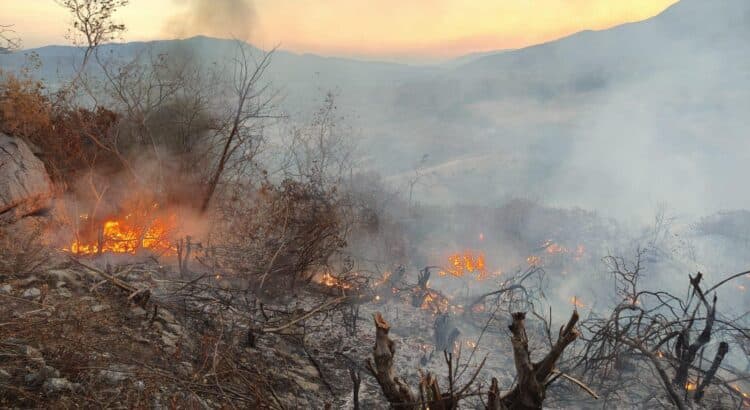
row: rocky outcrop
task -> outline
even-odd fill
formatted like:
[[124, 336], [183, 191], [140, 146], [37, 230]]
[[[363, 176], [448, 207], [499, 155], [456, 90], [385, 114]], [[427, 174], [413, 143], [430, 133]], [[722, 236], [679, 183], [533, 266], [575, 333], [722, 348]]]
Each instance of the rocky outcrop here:
[[25, 216], [40, 212], [49, 206], [53, 193], [53, 186], [43, 164], [33, 153], [26, 143], [19, 139], [2, 134], [0, 134], [0, 225], [16, 222]]

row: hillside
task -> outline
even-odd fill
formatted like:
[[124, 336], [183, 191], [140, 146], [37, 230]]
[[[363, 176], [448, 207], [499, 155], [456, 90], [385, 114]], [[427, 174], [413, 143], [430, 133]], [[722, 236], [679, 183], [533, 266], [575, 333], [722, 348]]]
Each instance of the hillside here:
[[[616, 216], [641, 217], [661, 202], [687, 204], [686, 213], [703, 213], [750, 204], [750, 194], [740, 193], [724, 182], [748, 157], [745, 114], [750, 106], [750, 55], [746, 41], [750, 32], [750, 4], [742, 0], [701, 1], [683, 0], [651, 19], [599, 31], [585, 31], [554, 41], [522, 49], [466, 56], [435, 67], [359, 61], [277, 51], [267, 77], [282, 94], [282, 109], [298, 118], [315, 110], [326, 92], [332, 90], [361, 151], [367, 155], [364, 167], [379, 171], [398, 184], [411, 177], [420, 158], [429, 156], [424, 168], [428, 177], [417, 193], [422, 201], [460, 202], [468, 199], [488, 203], [518, 195], [539, 198], [556, 205], [594, 207]], [[205, 62], [226, 61], [236, 46], [230, 41], [199, 37], [189, 39], [108, 46], [103, 51], [128, 57], [147, 51], [198, 56]], [[70, 47], [46, 47], [36, 50], [43, 63], [43, 77], [53, 79], [66, 74], [77, 51]], [[23, 55], [0, 56], [3, 67], [20, 67]], [[616, 164], [638, 162], [639, 173], [621, 174]], [[636, 195], [645, 200], [636, 209], [628, 200]]]

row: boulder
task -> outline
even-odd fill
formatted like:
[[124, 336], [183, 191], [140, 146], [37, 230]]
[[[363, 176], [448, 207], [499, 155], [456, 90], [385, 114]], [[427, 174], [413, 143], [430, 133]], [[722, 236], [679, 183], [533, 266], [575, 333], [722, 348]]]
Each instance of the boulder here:
[[48, 208], [53, 196], [53, 185], [40, 159], [36, 157], [24, 141], [0, 133], [0, 225], [12, 223], [26, 216], [37, 213]]

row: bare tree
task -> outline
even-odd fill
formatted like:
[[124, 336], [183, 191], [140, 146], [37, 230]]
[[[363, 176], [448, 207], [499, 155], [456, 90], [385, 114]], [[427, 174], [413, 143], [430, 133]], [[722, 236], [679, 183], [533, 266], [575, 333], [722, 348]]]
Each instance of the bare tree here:
[[[623, 258], [610, 256], [605, 259], [615, 277], [617, 294], [622, 300], [607, 318], [592, 317], [582, 323], [585, 346], [575, 367], [593, 383], [600, 387], [605, 396], [615, 395], [632, 399], [638, 396], [630, 393], [637, 385], [648, 390], [653, 386], [637, 372], [642, 367], [651, 368], [672, 404], [681, 409], [690, 407], [689, 401], [699, 402], [704, 399], [706, 390], [711, 386], [722, 389], [726, 397], [733, 397], [741, 403], [743, 399], [742, 395], [726, 383], [725, 378], [740, 379], [746, 376], [724, 363], [724, 358], [736, 341], [747, 338], [747, 332], [733, 319], [717, 314], [717, 296], [714, 290], [725, 281], [705, 291], [702, 284], [703, 276], [700, 272], [689, 278], [689, 290], [686, 297], [678, 297], [666, 291], [641, 290], [639, 283], [644, 270], [643, 259], [645, 251], [639, 248], [632, 263], [626, 262]], [[717, 344], [709, 343], [717, 336], [723, 339]], [[706, 355], [714, 355], [711, 361], [703, 361]], [[712, 300], [708, 296], [714, 292]]]
[[76, 45], [85, 47], [83, 59], [79, 71], [84, 70], [91, 56], [100, 45], [117, 39], [126, 29], [124, 24], [114, 22], [113, 16], [118, 9], [128, 5], [129, 0], [56, 0], [60, 5], [69, 11], [73, 19], [72, 26], [68, 31], [67, 37]]
[[15, 32], [12, 28], [12, 25], [0, 25], [0, 54], [6, 54], [14, 51], [20, 48], [21, 43]]
[[253, 60], [244, 44], [238, 43], [238, 55], [234, 61], [233, 72], [233, 90], [235, 102], [231, 118], [220, 128], [227, 133], [223, 138], [223, 147], [214, 170], [210, 178], [200, 206], [201, 213], [205, 213], [208, 209], [211, 200], [228, 163], [238, 149], [243, 148], [243, 160], [251, 162], [260, 147], [261, 137], [257, 120], [265, 118], [277, 117], [272, 114], [271, 110], [273, 106], [274, 96], [268, 96], [269, 85], [261, 83], [261, 78], [268, 67], [274, 50], [264, 53], [259, 60]]
[[[488, 410], [513, 409], [525, 410], [540, 409], [545, 398], [547, 387], [561, 376], [561, 372], [556, 369], [556, 364], [563, 352], [580, 335], [575, 327], [579, 319], [578, 313], [574, 311], [566, 325], [561, 327], [558, 339], [551, 347], [549, 352], [538, 362], [533, 362], [531, 359], [525, 323], [526, 313], [518, 312], [512, 314], [512, 322], [509, 326], [517, 376], [517, 383], [508, 393], [501, 394], [497, 379], [493, 378], [487, 397], [486, 407]], [[471, 387], [484, 364], [483, 360], [475, 372], [463, 386], [456, 386], [452, 356], [448, 352], [444, 353], [448, 370], [449, 390], [442, 392], [435, 376], [429, 373], [422, 375], [419, 385], [419, 395], [415, 394], [403, 377], [398, 376], [394, 367], [394, 361], [396, 350], [395, 342], [389, 337], [390, 326], [378, 312], [374, 316], [376, 332], [373, 359], [367, 361], [368, 368], [376, 379], [392, 409], [414, 410], [427, 408], [449, 410], [457, 409], [460, 401], [471, 395], [478, 395], [482, 393]]]

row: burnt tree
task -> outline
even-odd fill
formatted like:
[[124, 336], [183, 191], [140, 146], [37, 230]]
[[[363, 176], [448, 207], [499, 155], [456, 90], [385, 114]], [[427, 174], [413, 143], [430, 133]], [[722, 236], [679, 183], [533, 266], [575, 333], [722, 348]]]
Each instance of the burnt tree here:
[[[547, 354], [538, 362], [533, 362], [530, 355], [525, 324], [525, 312], [512, 313], [512, 322], [509, 326], [514, 355], [515, 366], [518, 376], [516, 385], [507, 393], [501, 394], [497, 379], [493, 378], [491, 386], [487, 394], [487, 410], [524, 410], [541, 409], [549, 385], [556, 380], [560, 372], [556, 370], [556, 364], [563, 352], [580, 335], [575, 327], [579, 319], [578, 312], [574, 311], [566, 325], [561, 327], [558, 340]], [[450, 390], [442, 393], [436, 378], [431, 374], [422, 375], [420, 382], [420, 397], [416, 396], [405, 380], [397, 375], [393, 365], [395, 353], [395, 343], [389, 337], [390, 326], [379, 312], [374, 317], [376, 336], [372, 359], [367, 362], [368, 367], [380, 386], [392, 409], [415, 410], [422, 408], [439, 409], [455, 409], [473, 383], [482, 365], [463, 387], [454, 389], [451, 361], [447, 352], [446, 359], [449, 369]]]

